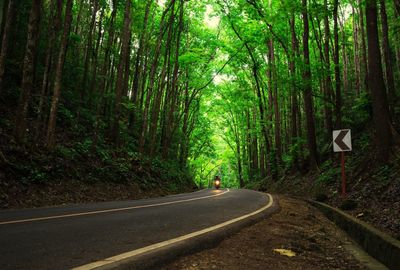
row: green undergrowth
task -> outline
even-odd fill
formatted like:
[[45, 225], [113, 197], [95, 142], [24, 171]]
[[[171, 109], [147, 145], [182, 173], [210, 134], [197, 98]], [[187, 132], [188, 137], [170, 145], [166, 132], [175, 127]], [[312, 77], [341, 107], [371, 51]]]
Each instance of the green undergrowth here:
[[[194, 185], [191, 175], [187, 170], [182, 170], [174, 161], [165, 161], [158, 157], [150, 158], [130, 149], [116, 149], [111, 145], [99, 144], [94, 148], [91, 139], [79, 142], [60, 144], [51, 152], [47, 151], [42, 147], [32, 148], [20, 147], [15, 144], [11, 144], [2, 147], [1, 152], [2, 158], [1, 163], [2, 169], [0, 173], [0, 203], [3, 207], [8, 204], [12, 196], [17, 196], [21, 193], [28, 197], [32, 190], [36, 193], [55, 186], [60, 187], [73, 183], [73, 187], [64, 191], [74, 193], [84, 189], [88, 194], [94, 186], [102, 196], [101, 200], [117, 198], [121, 195], [113, 191], [113, 187], [134, 186], [139, 197], [163, 195], [193, 190]], [[90, 200], [96, 200], [95, 194], [89, 194]], [[85, 195], [80, 195], [79, 201], [85, 201]], [[129, 193], [134, 199], [136, 194]], [[101, 184], [104, 188], [98, 188]], [[68, 198], [62, 201], [68, 202]], [[61, 189], [57, 194], [62, 193]], [[35, 203], [40, 205], [40, 201]]]

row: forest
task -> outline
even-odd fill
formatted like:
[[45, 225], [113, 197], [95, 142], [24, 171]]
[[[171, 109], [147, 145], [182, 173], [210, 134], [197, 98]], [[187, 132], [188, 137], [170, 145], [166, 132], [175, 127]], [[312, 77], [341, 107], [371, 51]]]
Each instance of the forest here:
[[346, 155], [350, 185], [375, 186], [392, 189], [392, 199], [400, 193], [400, 158], [398, 152], [400, 124], [400, 0], [394, 0], [206, 0], [202, 1], [174, 0], [34, 0], [30, 1], [4, 0], [0, 3], [0, 200], [2, 208], [23, 205], [29, 196], [34, 197], [29, 203], [34, 204], [46, 197], [55, 197], [55, 203], [84, 200], [84, 194], [93, 192], [92, 186], [102, 183], [94, 193], [107, 195], [103, 198], [122, 198], [126, 188], [115, 189], [114, 185], [127, 184], [136, 186], [136, 193], [171, 192], [207, 187], [216, 174], [221, 175], [224, 187], [244, 187], [265, 190], [273, 186], [279, 191], [303, 185], [304, 190], [336, 194], [340, 176], [339, 158], [332, 150], [332, 130], [351, 129], [354, 150]]

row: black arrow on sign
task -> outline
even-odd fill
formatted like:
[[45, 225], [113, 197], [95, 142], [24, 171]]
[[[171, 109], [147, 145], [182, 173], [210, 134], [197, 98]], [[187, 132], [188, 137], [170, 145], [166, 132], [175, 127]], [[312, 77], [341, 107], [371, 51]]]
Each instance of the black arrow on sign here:
[[350, 150], [350, 149], [343, 141], [344, 137], [346, 136], [349, 131], [350, 130], [342, 130], [335, 139], [334, 142], [343, 150]]

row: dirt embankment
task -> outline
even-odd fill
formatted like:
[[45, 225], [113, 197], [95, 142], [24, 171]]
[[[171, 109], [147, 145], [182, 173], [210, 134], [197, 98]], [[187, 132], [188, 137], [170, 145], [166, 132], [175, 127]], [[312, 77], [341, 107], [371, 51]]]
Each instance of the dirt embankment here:
[[281, 211], [258, 223], [243, 230], [222, 242], [215, 248], [184, 257], [165, 266], [162, 270], [183, 269], [191, 270], [210, 269], [230, 269], [234, 270], [245, 269], [271, 269], [275, 270], [298, 269], [367, 269], [349, 253], [344, 246], [347, 240], [347, 236], [317, 210], [306, 203], [302, 201], [286, 197], [280, 196], [279, 201]]

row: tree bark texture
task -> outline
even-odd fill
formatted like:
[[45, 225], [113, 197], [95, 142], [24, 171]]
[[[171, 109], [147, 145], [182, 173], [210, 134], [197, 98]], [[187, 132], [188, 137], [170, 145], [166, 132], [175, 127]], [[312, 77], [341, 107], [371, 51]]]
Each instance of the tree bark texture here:
[[9, 43], [11, 33], [13, 30], [12, 26], [13, 26], [16, 14], [16, 12], [17, 4], [18, 0], [9, 0], [5, 22], [5, 25], [3, 31], [2, 41], [2, 45], [0, 55], [0, 93], [2, 92], [3, 84], [5, 73], [6, 60], [8, 55]]
[[390, 118], [386, 92], [383, 76], [381, 60], [381, 54], [379, 44], [379, 39], [377, 21], [377, 5], [376, 0], [366, 0], [366, 14], [368, 46], [369, 84], [372, 96], [373, 114], [376, 136], [376, 144], [378, 152], [378, 159], [383, 162], [388, 160], [392, 143], [392, 138]]
[[121, 42], [122, 42], [121, 51], [117, 72], [117, 77], [115, 91], [115, 96], [114, 117], [112, 130], [111, 134], [111, 138], [113, 142], [117, 145], [119, 145], [119, 140], [120, 124], [119, 122], [121, 118], [121, 103], [122, 99], [125, 80], [128, 80], [128, 78], [124, 78], [125, 69], [125, 65], [129, 56], [129, 44], [131, 29], [131, 14], [130, 16], [131, 8], [131, 0], [127, 0], [125, 6], [124, 21], [123, 30], [123, 34]]
[[21, 142], [24, 140], [26, 132], [26, 118], [28, 111], [30, 97], [34, 83], [35, 63], [38, 46], [39, 32], [41, 14], [42, 4], [42, 0], [32, 0], [32, 5], [29, 17], [27, 39], [24, 59], [23, 64], [22, 78], [21, 89], [18, 107], [17, 107], [15, 123], [14, 136], [17, 141]]
[[389, 40], [389, 34], [388, 21], [387, 17], [385, 1], [384, 0], [380, 0], [380, 10], [382, 30], [382, 49], [384, 57], [385, 69], [386, 80], [388, 93], [389, 103], [389, 108], [392, 113], [390, 114], [394, 115], [395, 106], [397, 99], [394, 80], [394, 75], [392, 63], [391, 59], [391, 54]]
[[309, 26], [307, 6], [307, 0], [302, 0], [302, 12], [304, 32], [303, 35], [303, 51], [304, 61], [305, 65], [303, 73], [304, 95], [304, 102], [306, 118], [307, 134], [307, 138], [309, 150], [309, 160], [312, 167], [318, 167], [318, 154], [316, 140], [315, 124], [313, 104], [312, 96], [311, 73], [310, 67], [309, 48]]
[[60, 49], [57, 61], [55, 75], [53, 90], [53, 94], [49, 116], [48, 126], [47, 131], [46, 138], [46, 142], [47, 146], [50, 150], [53, 149], [56, 143], [55, 136], [56, 120], [58, 105], [61, 94], [62, 82], [62, 78], [65, 56], [66, 56], [68, 41], [72, 20], [72, 12], [73, 0], [67, 0], [66, 4], [65, 17], [63, 28], [63, 33], [62, 35]]
[[324, 90], [324, 97], [325, 101], [324, 103], [325, 119], [325, 123], [327, 138], [330, 138], [333, 129], [332, 112], [332, 81], [331, 77], [330, 56], [330, 33], [329, 16], [328, 1], [324, 0], [325, 11], [326, 13], [324, 17], [324, 53], [325, 67]]
[[336, 96], [335, 105], [335, 114], [336, 118], [335, 125], [336, 129], [340, 129], [342, 124], [341, 122], [342, 108], [342, 102], [341, 85], [339, 56], [340, 54], [339, 40], [338, 13], [338, 0], [334, 0], [333, 8], [334, 28], [334, 62], [335, 84], [335, 89], [336, 93], [335, 98]]

